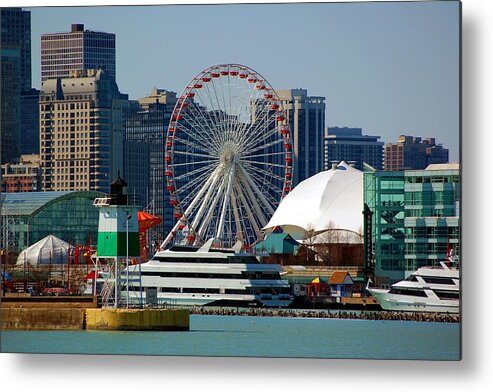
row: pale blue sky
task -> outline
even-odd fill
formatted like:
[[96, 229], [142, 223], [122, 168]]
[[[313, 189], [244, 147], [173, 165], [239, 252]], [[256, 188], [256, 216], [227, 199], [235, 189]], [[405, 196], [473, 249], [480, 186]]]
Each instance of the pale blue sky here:
[[286, 4], [125, 6], [101, 7], [50, 7], [32, 8], [33, 86], [40, 87], [40, 35], [44, 33], [69, 31], [71, 23], [84, 23], [87, 29], [116, 33], [117, 43], [117, 80], [120, 90], [135, 99], [145, 96], [154, 86], [180, 92], [195, 75], [208, 66], [221, 63], [242, 63], [262, 74], [275, 89], [294, 88], [307, 88], [310, 95], [326, 96], [326, 126], [360, 127], [368, 134], [381, 136], [384, 142], [395, 141], [400, 133], [424, 137], [434, 137], [450, 150], [450, 161], [459, 161], [459, 3], [455, 1], [429, 1], [431, 2]]

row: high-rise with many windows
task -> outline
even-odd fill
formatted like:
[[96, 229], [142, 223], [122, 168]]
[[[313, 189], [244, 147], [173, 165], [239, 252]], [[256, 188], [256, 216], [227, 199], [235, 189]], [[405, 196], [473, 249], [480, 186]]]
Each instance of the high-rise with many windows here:
[[384, 143], [379, 141], [380, 136], [376, 136], [362, 135], [362, 128], [334, 127], [328, 127], [325, 132], [324, 145], [324, 170], [329, 170], [331, 167], [331, 162], [336, 161], [338, 164], [340, 161], [353, 162], [354, 166], [359, 170], [363, 171], [363, 163], [366, 163], [378, 170], [383, 170], [383, 147]]
[[428, 138], [422, 139], [419, 137], [400, 135], [397, 143], [389, 143], [385, 144], [385, 162], [384, 167], [386, 171], [413, 170], [421, 170], [426, 168], [428, 164], [435, 163], [448, 163], [448, 150], [435, 142], [435, 138]]
[[[150, 229], [149, 238], [155, 243], [160, 243], [172, 228], [174, 224], [173, 207], [169, 202], [169, 194], [166, 187], [165, 168], [165, 147], [167, 131], [172, 112], [177, 100], [176, 93], [162, 89], [153, 89], [147, 97], [139, 99], [139, 109], [127, 117], [125, 131], [125, 177], [129, 185], [128, 190], [130, 196], [135, 196], [136, 202], [148, 212], [163, 219], [163, 223]], [[137, 168], [139, 168], [147, 168], [146, 172]]]
[[112, 33], [84, 30], [84, 24], [72, 24], [70, 32], [42, 34], [41, 39], [41, 81], [57, 78], [68, 78], [73, 71], [80, 71], [101, 68], [105, 70], [106, 74], [109, 78], [116, 79], [116, 75], [115, 34]]
[[108, 193], [111, 180], [117, 176], [118, 169], [123, 171], [123, 140], [124, 118], [129, 96], [120, 93], [114, 79], [107, 77], [103, 70], [76, 71], [71, 78], [50, 79], [44, 82], [40, 95], [40, 150], [42, 174], [42, 190], [47, 191], [61, 191], [92, 190]]
[[290, 89], [286, 90], [275, 90], [287, 113], [287, 119], [291, 128], [293, 144], [293, 166], [294, 170], [293, 181], [294, 186], [324, 169], [324, 148], [325, 110], [325, 97], [309, 96], [306, 89]]

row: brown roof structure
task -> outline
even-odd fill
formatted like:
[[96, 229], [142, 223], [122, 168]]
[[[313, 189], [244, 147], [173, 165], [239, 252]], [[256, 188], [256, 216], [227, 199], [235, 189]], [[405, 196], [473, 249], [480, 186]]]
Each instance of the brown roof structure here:
[[[346, 271], [335, 271], [332, 275], [329, 281], [329, 284], [343, 284], [347, 274], [348, 275], [350, 276], [348, 272]], [[352, 282], [352, 277], [351, 280]]]

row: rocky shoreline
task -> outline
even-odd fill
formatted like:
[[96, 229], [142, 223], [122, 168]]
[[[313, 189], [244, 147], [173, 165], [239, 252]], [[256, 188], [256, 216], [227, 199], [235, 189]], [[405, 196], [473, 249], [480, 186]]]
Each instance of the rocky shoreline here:
[[245, 308], [219, 308], [193, 307], [189, 309], [191, 315], [204, 315], [245, 316], [285, 317], [308, 318], [352, 319], [373, 320], [386, 320], [407, 321], [430, 322], [460, 323], [460, 314], [436, 313], [414, 312], [398, 312], [386, 311], [364, 312], [357, 312], [334, 310], [305, 310], [283, 309]]

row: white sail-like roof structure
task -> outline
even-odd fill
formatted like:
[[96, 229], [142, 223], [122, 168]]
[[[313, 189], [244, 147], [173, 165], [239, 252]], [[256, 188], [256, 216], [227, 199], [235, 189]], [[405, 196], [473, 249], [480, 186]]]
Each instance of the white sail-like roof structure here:
[[67, 264], [68, 260], [69, 245], [68, 243], [53, 235], [48, 235], [36, 243], [25, 249], [19, 254], [17, 261], [17, 265], [29, 264], [35, 266], [42, 265]]
[[312, 230], [316, 233], [322, 232], [330, 228], [358, 233], [362, 233], [363, 221], [363, 173], [343, 161], [330, 169], [319, 173], [298, 184], [282, 201], [269, 222], [264, 228], [267, 234], [277, 226], [281, 227], [295, 239], [300, 240], [304, 238], [307, 232]]

